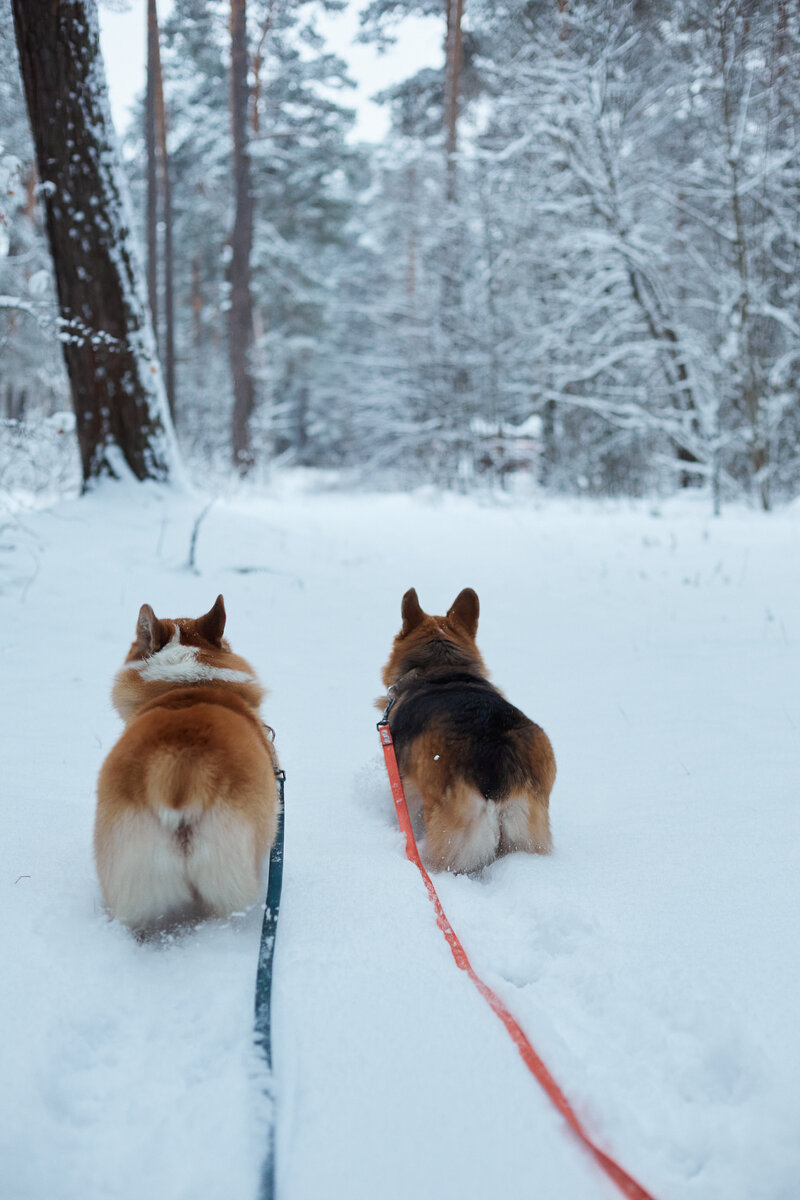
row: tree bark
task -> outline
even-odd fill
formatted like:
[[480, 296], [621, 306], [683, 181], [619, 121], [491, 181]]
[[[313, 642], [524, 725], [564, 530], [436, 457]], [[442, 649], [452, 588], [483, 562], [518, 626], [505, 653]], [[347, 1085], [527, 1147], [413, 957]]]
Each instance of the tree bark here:
[[172, 195], [167, 142], [166, 113], [163, 90], [163, 75], [160, 54], [160, 43], [156, 0], [149, 0], [153, 9], [154, 37], [153, 53], [155, 140], [164, 230], [163, 253], [164, 266], [163, 307], [164, 313], [162, 358], [170, 413], [174, 421], [176, 400], [174, 308], [174, 261]]
[[769, 469], [770, 465], [769, 445], [764, 431], [765, 419], [762, 397], [763, 377], [753, 343], [751, 310], [752, 301], [747, 227], [743, 216], [738, 137], [734, 125], [733, 105], [735, 97], [731, 79], [733, 66], [729, 58], [728, 38], [735, 30], [726, 23], [730, 15], [735, 22], [735, 9], [731, 15], [727, 8], [717, 5], [717, 32], [719, 36], [721, 100], [725, 139], [725, 148], [730, 181], [730, 201], [734, 232], [733, 246], [735, 265], [739, 286], [739, 296], [732, 310], [735, 320], [742, 399], [749, 425], [749, 452], [752, 480], [757, 489], [762, 509], [769, 512], [771, 505]]
[[405, 288], [407, 299], [407, 308], [408, 316], [413, 316], [415, 304], [415, 296], [417, 284], [417, 168], [413, 162], [406, 167], [405, 176], [407, 188], [407, 207], [409, 224], [407, 242], [406, 271], [406, 279]]
[[247, 474], [253, 463], [250, 421], [255, 408], [255, 390], [250, 361], [252, 346], [253, 316], [250, 274], [250, 261], [253, 232], [253, 200], [251, 186], [247, 125], [249, 96], [246, 18], [246, 0], [231, 0], [231, 101], [235, 203], [235, 217], [232, 237], [231, 292], [229, 319], [229, 348], [234, 394], [232, 441], [234, 464], [241, 474]]
[[158, 54], [158, 34], [156, 0], [148, 0], [147, 11], [147, 68], [144, 122], [146, 161], [146, 231], [147, 253], [147, 280], [148, 300], [153, 328], [160, 351], [158, 305], [158, 178], [156, 132], [156, 62]]
[[464, 0], [445, 0], [447, 21], [445, 51], [445, 135], [446, 169], [446, 199], [449, 204], [455, 200], [456, 192], [456, 162], [458, 123], [463, 55], [463, 39], [462, 24]]
[[72, 392], [85, 485], [100, 476], [119, 477], [126, 465], [137, 479], [165, 479], [177, 469], [178, 460], [147, 311], [142, 298], [140, 273], [131, 248], [130, 224], [109, 109], [94, 0], [12, 0], [21, 70], [35, 145], [60, 309], [63, 349]]
[[448, 398], [467, 392], [469, 385], [469, 373], [463, 363], [462, 307], [463, 257], [462, 224], [457, 209], [457, 155], [463, 49], [462, 23], [464, 0], [445, 0], [446, 22], [444, 88], [445, 151], [445, 184], [441, 278], [441, 327], [444, 344], [443, 394]]

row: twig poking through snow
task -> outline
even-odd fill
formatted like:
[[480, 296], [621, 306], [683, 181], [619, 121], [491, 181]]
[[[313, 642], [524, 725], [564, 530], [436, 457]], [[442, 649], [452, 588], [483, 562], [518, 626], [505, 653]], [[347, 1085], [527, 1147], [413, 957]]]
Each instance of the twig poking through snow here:
[[187, 564], [187, 569], [198, 575], [200, 574], [196, 566], [196, 548], [200, 525], [215, 502], [212, 498], [202, 510], [195, 521], [192, 533]]

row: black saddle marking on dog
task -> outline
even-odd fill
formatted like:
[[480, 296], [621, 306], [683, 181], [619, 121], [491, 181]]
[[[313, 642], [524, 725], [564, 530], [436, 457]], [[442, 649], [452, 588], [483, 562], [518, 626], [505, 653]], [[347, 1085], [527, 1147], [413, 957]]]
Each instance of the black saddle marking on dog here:
[[454, 744], [454, 750], [459, 756], [460, 771], [488, 801], [501, 801], [507, 798], [514, 787], [531, 780], [530, 750], [538, 728], [524, 713], [506, 700], [489, 681], [468, 672], [450, 672], [443, 674], [416, 677], [403, 686], [390, 719], [392, 735], [401, 760], [406, 758], [415, 739], [426, 732], [441, 731], [443, 739]]

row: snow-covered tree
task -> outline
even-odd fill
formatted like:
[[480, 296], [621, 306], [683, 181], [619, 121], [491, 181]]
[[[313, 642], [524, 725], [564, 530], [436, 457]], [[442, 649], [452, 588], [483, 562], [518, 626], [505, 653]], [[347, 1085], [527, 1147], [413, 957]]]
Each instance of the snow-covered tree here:
[[[336, 274], [344, 265], [343, 245], [351, 238], [352, 180], [359, 170], [359, 153], [345, 142], [352, 115], [338, 101], [344, 82], [344, 64], [327, 50], [315, 27], [315, 6], [298, 0], [252, 0], [248, 3], [249, 103], [247, 118], [253, 217], [250, 283], [253, 304], [250, 367], [258, 396], [250, 422], [253, 461], [265, 463], [280, 455], [293, 462], [340, 461], [347, 422], [336, 403], [348, 390], [345, 347], [333, 345], [343, 334]], [[163, 27], [163, 64], [173, 188], [175, 262], [178, 430], [194, 457], [216, 457], [229, 444], [234, 396], [228, 367], [234, 201], [230, 112], [230, 60], [227, 5], [221, 0], [177, 0]], [[135, 194], [143, 207], [143, 143], [138, 133], [128, 139]]]
[[24, 416], [47, 415], [67, 404], [68, 390], [60, 347], [56, 338], [58, 313], [49, 252], [41, 208], [37, 202], [37, 179], [35, 155], [18, 68], [11, 7], [3, 4], [0, 8], [0, 417], [17, 420]]
[[[319, 37], [313, 0], [247, 0], [248, 102], [244, 112], [252, 195], [250, 349], [233, 347], [235, 173], [230, 111], [230, 0], [175, 0], [162, 32], [164, 88], [174, 205], [177, 426], [194, 459], [229, 458], [234, 397], [229, 361], [248, 365], [256, 394], [248, 422], [251, 460], [353, 467], [375, 478], [465, 486], [522, 473], [550, 488], [605, 494], [706, 485], [717, 499], [746, 494], [764, 508], [800, 487], [800, 291], [798, 283], [800, 13], [785, 0], [768, 6], [753, 0], [470, 0], [374, 0], [365, 7], [366, 35], [387, 44], [394, 23], [422, 15], [439, 20], [443, 67], [421, 71], [382, 93], [392, 126], [381, 145], [351, 146], [343, 66]], [[143, 223], [145, 156], [140, 127], [128, 139], [130, 173]]]
[[61, 337], [73, 398], [85, 482], [102, 475], [119, 476], [124, 463], [136, 478], [166, 478], [177, 468], [176, 452], [147, 310], [140, 293], [140, 272], [132, 250], [124, 191], [110, 118], [94, 0], [13, 0], [19, 57], [36, 151], [61, 314]]
[[171, 416], [175, 415], [174, 259], [171, 174], [167, 141], [158, 13], [156, 0], [147, 0], [147, 72], [145, 114], [145, 141], [147, 165], [147, 273], [149, 305], [160, 356], [164, 369], [165, 384]]
[[335, 344], [339, 302], [337, 286], [345, 249], [351, 242], [352, 185], [359, 169], [358, 154], [345, 141], [353, 116], [338, 99], [346, 81], [345, 64], [328, 50], [317, 29], [314, 6], [305, 0], [263, 0], [252, 7], [258, 50], [252, 133], [253, 185], [256, 198], [253, 256], [253, 283], [258, 319], [256, 361], [268, 398], [262, 432], [275, 453], [303, 463], [315, 463], [327, 454], [336, 457], [345, 428], [336, 404], [347, 403], [348, 376], [341, 359], [345, 347]]

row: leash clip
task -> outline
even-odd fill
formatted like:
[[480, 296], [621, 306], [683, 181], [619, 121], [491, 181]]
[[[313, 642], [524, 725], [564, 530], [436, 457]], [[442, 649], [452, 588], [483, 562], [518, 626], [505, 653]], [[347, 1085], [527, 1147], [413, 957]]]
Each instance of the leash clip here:
[[[396, 686], [393, 684], [387, 688], [387, 694], [389, 698], [388, 703], [381, 718], [376, 726], [379, 732], [388, 724], [388, 718], [390, 713], [396, 702]], [[383, 740], [383, 734], [381, 736]]]

